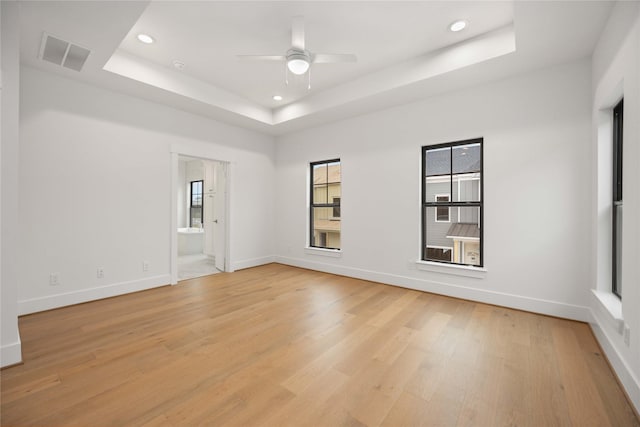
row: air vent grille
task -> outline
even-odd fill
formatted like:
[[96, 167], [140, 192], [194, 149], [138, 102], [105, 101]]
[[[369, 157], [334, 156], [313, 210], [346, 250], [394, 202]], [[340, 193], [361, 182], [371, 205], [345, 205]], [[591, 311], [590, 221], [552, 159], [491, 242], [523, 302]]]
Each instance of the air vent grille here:
[[90, 54], [90, 50], [80, 46], [45, 33], [44, 32], [40, 52], [40, 58], [44, 60], [69, 69], [80, 71]]

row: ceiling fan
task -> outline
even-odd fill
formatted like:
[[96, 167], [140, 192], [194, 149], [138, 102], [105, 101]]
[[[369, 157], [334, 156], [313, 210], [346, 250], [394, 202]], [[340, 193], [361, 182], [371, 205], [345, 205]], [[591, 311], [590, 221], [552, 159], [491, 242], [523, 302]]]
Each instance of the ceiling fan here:
[[305, 39], [304, 20], [303, 16], [295, 16], [292, 20], [292, 45], [287, 51], [285, 55], [238, 55], [238, 59], [245, 60], [278, 61], [282, 61], [286, 64], [285, 73], [285, 81], [288, 85], [287, 70], [296, 75], [302, 75], [308, 72], [309, 89], [310, 87], [310, 68], [312, 64], [321, 63], [357, 62], [357, 57], [353, 54], [337, 54], [313, 53], [305, 49]]

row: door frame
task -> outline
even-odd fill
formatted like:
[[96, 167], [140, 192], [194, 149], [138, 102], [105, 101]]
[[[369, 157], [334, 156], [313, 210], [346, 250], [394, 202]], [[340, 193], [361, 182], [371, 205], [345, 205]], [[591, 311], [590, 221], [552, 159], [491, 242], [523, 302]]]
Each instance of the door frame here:
[[178, 227], [177, 196], [179, 181], [179, 156], [188, 157], [208, 161], [223, 163], [226, 171], [224, 208], [225, 212], [224, 237], [225, 248], [224, 259], [224, 272], [232, 272], [231, 247], [230, 241], [231, 219], [231, 193], [234, 171], [234, 163], [228, 160], [216, 158], [209, 151], [195, 148], [175, 145], [171, 145], [170, 153], [171, 157], [171, 183], [170, 187], [171, 195], [170, 199], [171, 203], [170, 209], [171, 215], [170, 228], [170, 267], [171, 285], [176, 285], [178, 282], [178, 244], [177, 229]]

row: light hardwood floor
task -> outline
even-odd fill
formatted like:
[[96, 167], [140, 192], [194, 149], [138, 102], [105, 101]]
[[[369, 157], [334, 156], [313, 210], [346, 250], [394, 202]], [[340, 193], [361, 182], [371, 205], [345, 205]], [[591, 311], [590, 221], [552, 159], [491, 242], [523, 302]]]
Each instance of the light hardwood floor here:
[[1, 425], [90, 426], [279, 425], [302, 426], [412, 426], [423, 425], [448, 426], [636, 426], [640, 425], [586, 324], [273, 264], [229, 274], [223, 273], [162, 288], [31, 315], [20, 319], [24, 364], [1, 370]]

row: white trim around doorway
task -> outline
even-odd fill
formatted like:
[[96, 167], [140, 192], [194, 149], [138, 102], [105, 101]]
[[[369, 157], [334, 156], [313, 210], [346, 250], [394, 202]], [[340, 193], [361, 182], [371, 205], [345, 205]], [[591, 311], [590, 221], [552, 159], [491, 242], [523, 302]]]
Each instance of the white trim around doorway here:
[[217, 162], [225, 164], [226, 171], [225, 190], [225, 216], [224, 239], [225, 243], [224, 266], [224, 272], [233, 272], [230, 246], [231, 213], [232, 184], [234, 180], [235, 170], [234, 163], [226, 159], [216, 158], [210, 151], [172, 144], [170, 148], [171, 162], [171, 183], [170, 187], [171, 195], [170, 199], [171, 203], [170, 209], [171, 213], [170, 246], [170, 269], [171, 285], [176, 285], [178, 282], [178, 245], [177, 230], [178, 226], [177, 199], [179, 176], [178, 172], [179, 158], [181, 156], [196, 158], [204, 160]]

